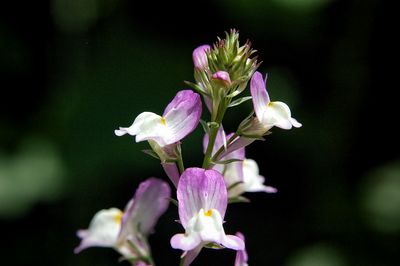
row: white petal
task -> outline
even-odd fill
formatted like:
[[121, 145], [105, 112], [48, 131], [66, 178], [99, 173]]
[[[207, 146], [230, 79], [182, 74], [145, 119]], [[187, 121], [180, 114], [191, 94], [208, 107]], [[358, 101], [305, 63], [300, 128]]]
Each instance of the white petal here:
[[257, 164], [254, 160], [250, 159], [247, 159], [243, 161], [243, 182], [244, 182], [243, 186], [245, 191], [248, 192], [260, 192], [275, 193], [276, 189], [272, 187], [266, 186], [265, 187], [264, 182], [265, 178], [263, 176], [259, 175], [259, 169]]
[[289, 118], [289, 120], [293, 126], [294, 127], [298, 128], [302, 126], [302, 124], [297, 121], [297, 120], [293, 118]]
[[136, 142], [152, 139], [156, 141], [160, 146], [165, 146], [166, 144], [170, 144], [165, 141], [171, 138], [171, 134], [170, 130], [166, 127], [164, 119], [160, 116], [154, 113], [150, 112], [143, 112], [137, 116], [133, 123], [130, 127], [126, 128], [119, 128], [119, 130], [115, 130], [115, 134], [118, 136], [123, 136], [121, 135], [128, 134], [134, 136], [136, 135]]
[[204, 242], [213, 242], [220, 243], [225, 236], [225, 234], [222, 223], [223, 223], [222, 218], [218, 211], [214, 209], [210, 209], [212, 210], [208, 210], [208, 214], [203, 210], [200, 211], [197, 220], [196, 226], [196, 230], [200, 229], [199, 231], [201, 238]]
[[285, 103], [276, 101], [278, 102], [270, 102], [267, 106], [264, 112], [262, 117], [261, 122], [266, 125], [270, 125], [279, 127], [283, 129], [290, 129], [292, 128], [291, 117], [291, 113], [289, 108]]
[[102, 210], [96, 213], [91, 222], [87, 230], [79, 230], [78, 235], [82, 240], [79, 246], [75, 250], [76, 253], [86, 248], [95, 246], [100, 247], [114, 247], [116, 244], [118, 235], [121, 227], [122, 211], [116, 208], [112, 208], [110, 209]]
[[229, 248], [235, 250], [244, 250], [245, 246], [244, 241], [238, 237], [233, 235], [226, 235], [225, 239], [224, 240], [221, 244], [227, 248]]

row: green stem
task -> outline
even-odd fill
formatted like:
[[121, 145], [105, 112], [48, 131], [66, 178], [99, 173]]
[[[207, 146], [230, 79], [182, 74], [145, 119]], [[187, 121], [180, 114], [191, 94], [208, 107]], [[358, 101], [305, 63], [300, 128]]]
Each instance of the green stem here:
[[182, 257], [180, 261], [179, 266], [183, 266], [184, 265], [185, 257]]
[[214, 146], [217, 134], [219, 128], [219, 124], [217, 127], [213, 128], [210, 129], [209, 138], [207, 149], [205, 154], [202, 166], [202, 168], [207, 169], [209, 166], [211, 162], [212, 151]]
[[[212, 127], [210, 128], [208, 145], [207, 148], [203, 162], [202, 167], [202, 168], [207, 169], [211, 166], [212, 158], [212, 152], [214, 147], [217, 134], [222, 122], [225, 113], [230, 101], [224, 98], [220, 100], [215, 102], [213, 102], [213, 108], [211, 116], [211, 122], [216, 122], [217, 126], [216, 127]], [[214, 99], [218, 99], [217, 97]]]
[[147, 261], [151, 264], [149, 265], [155, 266], [155, 263], [151, 255], [150, 254], [147, 258]]
[[177, 162], [180, 174], [182, 174], [183, 173], [185, 169], [183, 161], [182, 155], [180, 154], [177, 159]]
[[177, 156], [178, 154], [176, 162], [178, 166], [180, 174], [182, 174], [184, 172], [185, 168], [184, 166], [182, 153], [181, 144], [178, 144], [177, 147]]

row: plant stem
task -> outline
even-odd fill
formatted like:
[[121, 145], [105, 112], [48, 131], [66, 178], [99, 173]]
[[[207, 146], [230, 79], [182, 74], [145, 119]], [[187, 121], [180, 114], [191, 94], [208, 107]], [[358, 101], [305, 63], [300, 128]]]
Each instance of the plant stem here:
[[182, 152], [181, 143], [178, 143], [175, 149], [176, 157], [175, 163], [178, 167], [180, 176], [183, 172], [184, 172], [185, 168], [184, 166]]
[[180, 261], [179, 266], [183, 266], [184, 265], [185, 257], [182, 257]]
[[218, 127], [212, 128], [210, 129], [209, 138], [207, 149], [205, 155], [202, 166], [202, 168], [207, 169], [209, 166], [211, 162], [212, 151], [214, 146], [217, 134], [219, 128], [219, 124]]
[[222, 121], [228, 105], [229, 105], [230, 101], [224, 98], [223, 98], [218, 101], [214, 102], [213, 103], [213, 108], [211, 116], [211, 122], [216, 122], [218, 126], [212, 127], [210, 128], [208, 144], [204, 159], [203, 161], [202, 168], [207, 169], [211, 166], [212, 159], [216, 156], [212, 157], [212, 153], [215, 143], [216, 138], [218, 131], [221, 126]]
[[177, 162], [180, 174], [182, 174], [183, 173], [185, 169], [183, 161], [182, 154], [180, 153], [177, 159]]
[[147, 261], [151, 264], [149, 265], [155, 266], [155, 263], [151, 255], [150, 254], [147, 258]]

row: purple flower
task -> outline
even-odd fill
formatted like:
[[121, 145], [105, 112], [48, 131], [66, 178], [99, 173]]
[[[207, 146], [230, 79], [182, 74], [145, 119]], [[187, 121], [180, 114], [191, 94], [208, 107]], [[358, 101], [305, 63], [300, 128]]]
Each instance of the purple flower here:
[[194, 50], [192, 54], [193, 63], [196, 69], [203, 69], [208, 68], [208, 61], [206, 52], [210, 50], [212, 48], [208, 45], [201, 45]]
[[227, 206], [227, 192], [223, 177], [220, 173], [214, 170], [206, 170], [199, 168], [187, 168], [179, 180], [177, 194], [179, 205], [179, 213], [180, 221], [185, 229], [185, 234], [176, 234], [171, 239], [171, 246], [176, 249], [181, 249], [185, 251], [191, 251], [208, 244], [214, 244], [221, 245], [227, 248], [238, 250], [244, 249], [244, 242], [238, 237], [231, 235], [226, 235], [223, 228], [223, 220]]
[[268, 94], [266, 88], [266, 79], [264, 80], [260, 72], [255, 72], [251, 79], [250, 86], [251, 94], [253, 98], [253, 103], [255, 112], [258, 120], [263, 126], [266, 131], [274, 126], [279, 127], [283, 129], [291, 129], [293, 125], [293, 127], [301, 127], [302, 125], [295, 119], [291, 117], [291, 112], [289, 108], [285, 103], [277, 101], [275, 102], [271, 102]]
[[117, 136], [128, 134], [136, 137], [136, 142], [147, 140], [155, 140], [161, 147], [178, 142], [192, 132], [198, 124], [202, 109], [201, 100], [199, 95], [190, 90], [183, 90], [178, 92], [172, 101], [167, 106], [162, 117], [152, 112], [144, 112], [138, 115], [131, 126], [127, 128], [121, 127], [117, 130], [114, 131]]
[[[140, 184], [133, 198], [127, 205], [124, 212], [116, 208], [113, 208], [99, 211], [91, 221], [88, 229], [78, 231], [78, 236], [82, 239], [80, 244], [75, 250], [76, 253], [90, 247], [112, 247], [127, 259], [142, 259], [146, 259], [150, 254], [150, 247], [148, 246], [146, 238], [153, 230], [156, 223], [159, 218], [167, 209], [171, 192], [168, 184], [160, 179], [154, 178], [150, 178]], [[135, 245], [135, 249], [131, 248]]]
[[141, 183], [136, 191], [133, 199], [128, 204], [122, 218], [121, 230], [118, 237], [118, 241], [122, 242], [127, 239], [131, 240], [140, 235], [145, 236], [149, 235], [153, 230], [160, 216], [165, 212], [168, 207], [171, 195], [171, 191], [169, 186], [166, 182], [156, 178], [150, 178]]
[[[236, 254], [236, 257], [234, 266], [248, 266], [247, 260], [248, 262], [248, 257], [247, 253], [245, 249], [241, 250], [238, 250]], [[245, 241], [244, 235], [242, 233], [238, 232], [236, 234], [237, 238], [238, 237], [244, 241]]]

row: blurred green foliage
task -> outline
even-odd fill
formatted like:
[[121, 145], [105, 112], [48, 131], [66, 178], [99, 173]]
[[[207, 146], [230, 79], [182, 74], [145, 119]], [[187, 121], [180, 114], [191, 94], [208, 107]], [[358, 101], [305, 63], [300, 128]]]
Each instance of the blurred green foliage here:
[[[302, 129], [289, 131], [275, 130], [266, 142], [258, 143], [247, 150], [248, 157], [256, 159], [269, 183], [280, 190], [276, 195], [250, 194], [251, 204], [232, 204], [227, 214], [226, 232], [241, 231], [245, 234], [251, 265], [339, 265], [396, 265], [399, 260], [400, 204], [398, 134], [393, 128], [396, 100], [393, 89], [391, 69], [385, 60], [392, 57], [389, 8], [383, 2], [354, 0], [206, 1], [193, 6], [187, 2], [146, 2], [99, 0], [50, 0], [23, 4], [8, 1], [0, 12], [0, 66], [2, 101], [0, 108], [0, 223], [7, 246], [1, 249], [2, 265], [117, 265], [118, 256], [110, 250], [93, 249], [76, 256], [71, 251], [79, 243], [74, 231], [87, 226], [93, 214], [100, 209], [114, 206], [122, 208], [130, 198], [139, 182], [150, 176], [165, 178], [159, 163], [140, 151], [147, 148], [146, 143], [135, 143], [131, 137], [117, 138], [112, 131], [119, 126], [128, 126], [137, 114], [143, 111], [161, 112], [177, 90], [185, 88], [184, 80], [193, 81], [191, 53], [197, 45], [214, 42], [227, 29], [234, 27], [240, 30], [242, 41], [251, 40], [263, 63], [260, 70], [269, 73], [267, 87], [273, 100], [281, 100], [288, 103], [294, 115], [303, 125]], [[176, 265], [180, 253], [169, 248], [169, 238], [181, 228], [173, 222], [178, 217], [176, 208], [172, 206], [156, 227], [157, 233], [150, 238], [157, 265]], [[201, 128], [182, 143], [186, 166], [198, 165], [201, 160]], [[221, 264], [234, 260], [234, 252], [206, 250], [194, 265]], [[250, 103], [231, 109], [224, 127], [231, 131], [251, 107]]]

